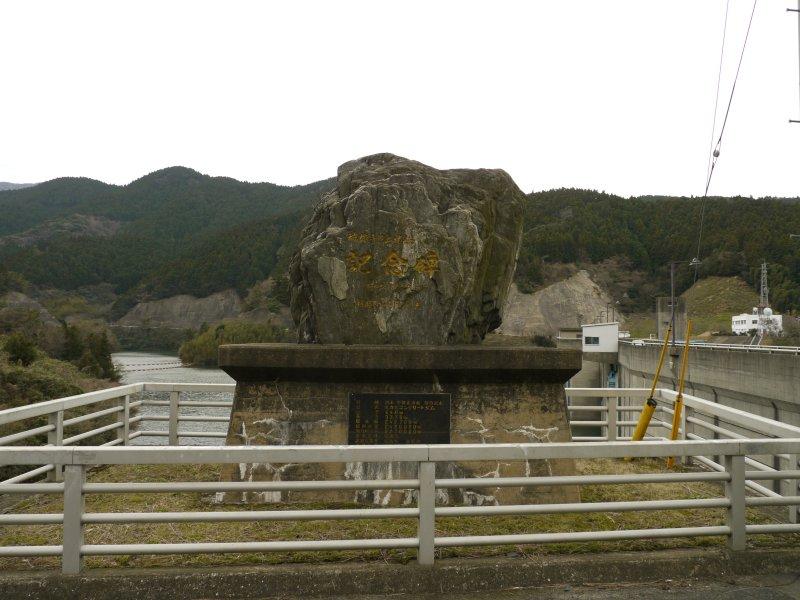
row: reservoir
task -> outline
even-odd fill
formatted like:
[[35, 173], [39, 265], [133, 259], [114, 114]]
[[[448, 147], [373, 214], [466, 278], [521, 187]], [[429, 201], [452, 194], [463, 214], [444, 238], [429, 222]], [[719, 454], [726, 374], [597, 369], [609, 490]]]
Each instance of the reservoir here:
[[[112, 355], [113, 360], [122, 373], [121, 384], [148, 382], [179, 383], [236, 383], [228, 375], [218, 368], [200, 368], [181, 366], [178, 356], [146, 352], [119, 352]], [[178, 431], [227, 432], [227, 424], [220, 422], [180, 422]], [[180, 412], [181, 416], [198, 415], [229, 417], [230, 409], [221, 407], [181, 407]], [[181, 400], [204, 401], [232, 401], [233, 393], [218, 393], [200, 392], [182, 393]], [[181, 437], [180, 445], [224, 445], [224, 438]], [[165, 445], [168, 441], [167, 437], [142, 435], [131, 441], [132, 445]], [[165, 431], [168, 427], [167, 421], [153, 421], [143, 420], [138, 425], [138, 431]], [[167, 406], [142, 406], [139, 412], [144, 416], [168, 416], [169, 410]], [[159, 393], [147, 392], [141, 395], [143, 400], [169, 400], [169, 393]]]

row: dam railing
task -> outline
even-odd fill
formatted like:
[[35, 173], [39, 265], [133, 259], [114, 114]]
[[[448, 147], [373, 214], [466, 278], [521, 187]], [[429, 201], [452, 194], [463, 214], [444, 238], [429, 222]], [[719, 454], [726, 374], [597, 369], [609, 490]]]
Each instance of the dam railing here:
[[[773, 354], [779, 354], [800, 355], [800, 347], [796, 346], [764, 345], [734, 344], [729, 344], [708, 342], [700, 340], [690, 340], [690, 344], [691, 348], [728, 350], [729, 351], [758, 353]], [[663, 340], [651, 339], [620, 339], [619, 343], [624, 345], [633, 346], [655, 346], [660, 348], [663, 344]], [[676, 339], [676, 344], [682, 348], [684, 341]]]
[[[687, 395], [678, 441], [667, 441], [675, 396], [671, 390], [657, 390], [658, 409], [644, 442], [625, 440], [648, 391], [643, 389], [566, 389], [571, 415], [597, 414], [597, 419], [572, 420], [572, 427], [596, 427], [600, 435], [574, 438], [577, 443], [357, 446], [180, 446], [181, 439], [225, 434], [184, 429], [180, 425], [209, 419], [196, 410], [231, 406], [231, 402], [191, 400], [192, 392], [233, 392], [233, 384], [187, 384], [139, 383], [0, 411], [0, 426], [31, 427], [0, 437], [0, 469], [11, 466], [27, 470], [0, 483], [0, 495], [56, 494], [64, 499], [62, 513], [0, 513], [0, 526], [62, 525], [62, 544], [0, 546], [0, 556], [60, 556], [64, 573], [77, 573], [86, 556], [109, 555], [342, 550], [396, 548], [415, 549], [420, 564], [432, 564], [436, 547], [524, 544], [709, 536], [725, 536], [731, 549], [743, 549], [748, 535], [798, 533], [800, 428]], [[345, 519], [416, 519], [416, 537], [367, 539], [103, 544], [84, 544], [86, 527], [99, 524], [161, 523]], [[406, 490], [415, 506], [301, 510], [217, 510], [157, 512], [87, 512], [84, 504], [86, 495], [184, 493], [271, 492], [275, 491], [362, 490]], [[392, 462], [418, 463], [418, 477], [411, 479], [296, 481], [154, 481], [100, 482], [87, 480], [87, 470], [107, 465], [286, 464]], [[653, 523], [658, 523], [658, 511], [687, 509], [725, 511], [724, 524], [688, 527], [460, 536], [436, 536], [436, 519], [484, 516], [644, 511], [653, 513]], [[718, 484], [719, 494], [704, 498], [514, 505], [436, 506], [437, 490], [604, 485], [685, 484], [695, 482]], [[437, 462], [585, 459], [656, 458], [671, 456], [700, 469], [644, 473], [499, 477], [440, 478], [435, 475]], [[788, 514], [771, 523], [747, 523], [747, 507], [788, 507]], [[141, 446], [131, 444], [145, 433], [135, 428], [146, 419], [168, 425], [147, 435], [164, 437], [169, 445]], [[144, 406], [164, 406], [166, 415], [139, 414]], [[65, 430], [90, 423], [91, 429], [65, 436]], [[599, 399], [600, 404], [574, 404], [580, 399]], [[44, 438], [47, 445], [19, 445]], [[152, 394], [168, 394], [168, 399], [153, 399]], [[112, 422], [96, 426], [97, 419]], [[215, 416], [211, 422], [228, 421]]]

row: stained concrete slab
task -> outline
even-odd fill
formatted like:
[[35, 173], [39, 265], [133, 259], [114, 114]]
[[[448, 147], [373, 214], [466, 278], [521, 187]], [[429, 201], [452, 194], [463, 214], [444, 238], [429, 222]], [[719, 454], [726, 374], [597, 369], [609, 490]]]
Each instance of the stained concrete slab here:
[[431, 598], [520, 600], [530, 598], [558, 599], [563, 598], [673, 598], [707, 600], [741, 598], [773, 600], [800, 599], [800, 551], [795, 549], [751, 550], [741, 553], [704, 549], [643, 552], [440, 560], [434, 567], [378, 563], [318, 564], [297, 564], [239, 567], [91, 570], [78, 576], [64, 577], [57, 573], [0, 573], [0, 598], [25, 598], [29, 600], [160, 600], [167, 597], [173, 600], [257, 600], [330, 598], [367, 600], [390, 597], [400, 600], [427, 600]]

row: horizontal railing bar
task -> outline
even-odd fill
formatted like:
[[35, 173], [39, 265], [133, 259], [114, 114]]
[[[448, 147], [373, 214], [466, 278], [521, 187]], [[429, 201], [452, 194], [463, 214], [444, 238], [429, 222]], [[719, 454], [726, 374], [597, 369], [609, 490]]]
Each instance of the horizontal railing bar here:
[[26, 472], [5, 480], [0, 481], [0, 485], [5, 484], [17, 484], [34, 478], [40, 475], [51, 471], [54, 467], [51, 463]]
[[60, 556], [63, 551], [63, 546], [59, 545], [54, 545], [52, 546], [0, 546], [0, 557], [12, 557], [35, 556]]
[[[429, 462], [519, 460], [570, 458], [615, 458], [632, 457], [653, 458], [671, 456], [763, 455], [800, 452], [800, 439], [726, 440], [695, 440], [666, 442], [656, 438], [637, 442], [618, 441], [614, 442], [490, 444], [337, 446], [333, 445], [272, 446], [130, 446], [115, 448], [80, 446], [68, 448], [52, 446], [36, 447], [0, 447], [0, 464], [117, 464], [227, 464], [264, 462], [287, 463], [394, 462]], [[185, 437], [210, 435], [205, 432], [180, 432]]]
[[[198, 416], [192, 415], [193, 416], [185, 415], [187, 416], [178, 415], [178, 421], [209, 422], [229, 422], [230, 418], [226, 416], [204, 416], [200, 415]], [[170, 417], [167, 415], [142, 415], [142, 420], [147, 421], [169, 421]]]
[[0, 437], [0, 446], [8, 445], [18, 441], [26, 439], [44, 433], [55, 430], [55, 425], [46, 425], [38, 427], [2, 437]]
[[96, 428], [83, 433], [79, 434], [63, 439], [63, 445], [67, 446], [74, 443], [106, 432], [120, 428], [124, 426], [124, 422], [116, 422], [111, 424]]
[[687, 417], [686, 421], [697, 425], [703, 428], [726, 436], [733, 439], [747, 439], [747, 437], [741, 434], [736, 433], [694, 417]]
[[[191, 431], [178, 431], [178, 437], [194, 437], [217, 438], [227, 438], [227, 432], [213, 432]], [[155, 437], [169, 437], [169, 432], [165, 430], [143, 430], [140, 435]]]
[[60, 513], [56, 514], [0, 514], [0, 525], [31, 525], [54, 524], [59, 524], [63, 523], [63, 514]]
[[402, 518], [416, 518], [420, 515], [418, 508], [370, 508], [366, 509], [297, 510], [251, 511], [168, 512], [122, 513], [88, 513], [83, 516], [82, 522], [97, 524], [106, 523], [166, 523], [189, 522], [235, 522], [258, 521], [295, 521], [318, 520], [348, 520]]
[[[770, 466], [755, 460], [747, 456], [744, 457], [745, 464], [753, 467], [759, 470], [766, 471], [777, 471], [772, 467]], [[691, 440], [702, 440], [707, 439], [692, 433], [688, 433], [686, 437]]]
[[663, 510], [676, 510], [700, 508], [722, 508], [730, 506], [730, 501], [726, 498], [708, 498], [702, 499], [634, 501], [552, 504], [510, 505], [486, 506], [465, 506], [436, 508], [435, 513], [437, 517], [513, 515], [609, 512], [648, 511]]
[[[131, 440], [141, 436], [141, 431], [134, 431], [136, 432], [131, 432], [128, 439]], [[130, 423], [134, 423], [133, 417], [130, 421]]]
[[235, 383], [223, 384], [183, 383], [173, 383], [147, 382], [139, 385], [143, 385], [143, 391], [148, 392], [171, 392], [175, 391], [180, 392], [234, 392], [236, 387]]
[[419, 548], [418, 538], [391, 538], [385, 539], [338, 540], [250, 542], [202, 543], [135, 544], [118, 544], [82, 545], [80, 550], [83, 555], [153, 554], [179, 554], [249, 552], [358, 550], [365, 549]]
[[730, 528], [726, 526], [707, 526], [699, 527], [629, 530], [527, 534], [444, 537], [437, 537], [434, 542], [436, 547], [450, 547], [465, 546], [530, 544], [564, 542], [607, 541], [630, 539], [651, 539], [681, 537], [720, 536], [730, 535]]
[[581, 442], [602, 441], [607, 440], [606, 436], [572, 436], [572, 440], [575, 442]]
[[800, 505], [800, 496], [780, 496], [776, 497], [746, 497], [746, 504], [754, 506], [777, 506], [796, 505]]
[[[756, 492], [765, 496], [778, 497], [781, 495], [773, 491], [752, 481], [745, 479], [745, 485], [746, 487]], [[725, 472], [724, 467], [714, 461], [703, 456], [694, 456], [693, 459], [718, 472]]]
[[607, 412], [609, 407], [605, 406], [592, 406], [572, 405], [568, 405], [566, 410], [573, 411], [602, 412]]
[[129, 403], [129, 407], [130, 409], [134, 409], [139, 407], [142, 406], [142, 400], [137, 400]]
[[646, 398], [650, 392], [649, 388], [577, 388], [569, 387], [564, 390], [567, 397], [591, 397], [614, 398], [626, 397], [635, 398]]
[[278, 481], [256, 482], [181, 482], [159, 483], [86, 483], [83, 488], [86, 493], [160, 493], [183, 492], [231, 492], [254, 491], [303, 491], [326, 490], [353, 490], [368, 489], [372, 490], [407, 489], [415, 489], [419, 487], [419, 479], [408, 479], [406, 480], [343, 480], [321, 481]]
[[8, 484], [0, 481], [0, 494], [27, 494], [50, 493], [58, 494], [63, 493], [64, 483], [35, 483], [31, 484], [25, 483], [16, 483]]
[[141, 391], [144, 384], [135, 383], [63, 398], [8, 409], [0, 412], [0, 425], [6, 424], [69, 409], [123, 397]]
[[83, 415], [63, 420], [63, 426], [65, 427], [90, 420], [103, 416], [115, 413], [123, 412], [126, 409], [117, 406]]
[[103, 447], [114, 446], [122, 444], [124, 440], [120, 438], [115, 438], [100, 445]]
[[701, 472], [675, 473], [664, 473], [589, 475], [526, 477], [435, 479], [436, 487], [443, 489], [466, 488], [521, 487], [552, 486], [557, 485], [608, 485], [642, 483], [678, 483], [720, 481], [729, 481], [730, 477], [727, 473]]
[[589, 421], [575, 421], [574, 420], [570, 421], [570, 426], [606, 426], [609, 422], [605, 420]]
[[[190, 401], [179, 401], [178, 406], [181, 407], [220, 407], [229, 408], [233, 405], [232, 401]], [[166, 400], [146, 400], [142, 402], [146, 406], [170, 406], [170, 401]]]
[[[717, 416], [728, 423], [750, 429], [764, 434], [787, 438], [795, 438], [800, 437], [800, 427], [796, 427], [757, 415], [689, 395], [684, 394], [683, 398], [685, 406], [708, 413], [712, 416]], [[677, 392], [665, 389], [658, 389], [658, 396], [665, 400], [674, 402]]]
[[746, 479], [755, 480], [769, 480], [792, 479], [800, 479], [800, 470], [786, 470], [776, 471], [774, 470], [770, 472], [764, 471], [746, 471], [745, 473]]
[[129, 418], [129, 425], [140, 422], [144, 419], [142, 415], [137, 415], [137, 416]]
[[779, 523], [781, 524], [772, 524], [746, 525], [745, 529], [747, 534], [787, 533], [800, 533], [800, 524]]

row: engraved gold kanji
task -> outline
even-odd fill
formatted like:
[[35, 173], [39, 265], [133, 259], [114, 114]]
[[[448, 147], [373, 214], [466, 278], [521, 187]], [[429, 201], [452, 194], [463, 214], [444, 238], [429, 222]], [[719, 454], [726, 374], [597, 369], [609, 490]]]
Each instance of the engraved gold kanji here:
[[414, 266], [414, 270], [425, 275], [429, 278], [432, 278], [434, 274], [438, 271], [439, 265], [439, 258], [437, 252], [430, 250], [426, 253], [418, 258]]
[[381, 264], [385, 274], [398, 277], [405, 275], [408, 265], [408, 260], [399, 255], [396, 251], [391, 251], [386, 258]]
[[346, 256], [346, 263], [349, 271], [354, 272], [367, 273], [371, 273], [371, 267], [369, 264], [373, 257], [371, 253], [367, 252], [361, 253], [351, 250]]

